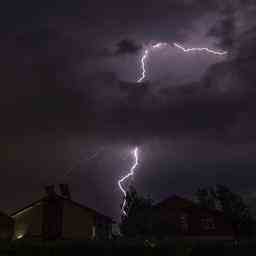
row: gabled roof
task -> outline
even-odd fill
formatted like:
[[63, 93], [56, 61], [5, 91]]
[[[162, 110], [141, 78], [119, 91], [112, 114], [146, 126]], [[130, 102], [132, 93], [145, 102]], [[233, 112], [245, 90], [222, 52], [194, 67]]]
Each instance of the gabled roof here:
[[67, 198], [61, 196], [57, 196], [62, 200], [65, 200], [67, 202], [77, 206], [85, 210], [93, 212], [94, 214], [106, 219], [110, 222], [114, 223], [113, 219], [99, 212], [92, 208], [90, 208], [79, 203]]
[[22, 208], [21, 208], [10, 214], [11, 217], [15, 217], [15, 215], [16, 215], [36, 205], [36, 204], [40, 204], [46, 197], [44, 197], [40, 199], [29, 204]]
[[158, 203], [154, 206], [157, 208], [165, 207], [170, 208], [178, 208], [180, 209], [190, 207], [195, 205], [195, 203], [189, 200], [176, 195], [172, 195], [174, 196], [169, 197]]
[[156, 204], [155, 207], [157, 209], [180, 210], [192, 209], [196, 209], [213, 214], [218, 215], [223, 215], [223, 212], [219, 210], [215, 209], [211, 209], [203, 207], [196, 203], [188, 199], [175, 195], [172, 196]]
[[[96, 215], [101, 217], [104, 218], [110, 222], [114, 223], [114, 221], [109, 217], [101, 213], [100, 213], [94, 209], [88, 207], [76, 202], [72, 200], [61, 196], [56, 194], [54, 198], [56, 199], [65, 201], [69, 203], [77, 206], [87, 211], [89, 211]], [[50, 197], [46, 196], [42, 198], [36, 201], [35, 201], [28, 205], [18, 210], [17, 210], [10, 215], [13, 217], [18, 214], [38, 204], [40, 204], [45, 201], [49, 199], [49, 198]]]

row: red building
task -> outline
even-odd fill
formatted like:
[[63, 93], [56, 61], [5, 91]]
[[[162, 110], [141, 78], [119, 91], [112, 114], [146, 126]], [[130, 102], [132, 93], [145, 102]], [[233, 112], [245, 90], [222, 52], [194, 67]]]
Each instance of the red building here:
[[201, 207], [197, 204], [189, 200], [177, 196], [173, 196], [155, 205], [155, 212], [160, 225], [159, 225], [163, 230], [158, 232], [167, 235], [173, 235], [183, 237], [208, 239], [206, 238], [221, 239], [233, 239], [233, 231], [231, 223], [225, 217], [221, 211], [215, 210], [206, 209]]

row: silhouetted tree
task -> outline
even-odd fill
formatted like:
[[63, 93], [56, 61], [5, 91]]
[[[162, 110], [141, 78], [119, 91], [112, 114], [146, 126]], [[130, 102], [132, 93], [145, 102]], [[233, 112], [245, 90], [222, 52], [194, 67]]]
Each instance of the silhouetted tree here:
[[129, 237], [136, 237], [141, 236], [146, 237], [152, 235], [152, 201], [150, 198], [146, 198], [139, 196], [135, 188], [131, 186], [128, 191], [126, 197], [126, 204], [124, 209], [126, 213], [121, 216], [121, 220], [120, 229], [123, 235]]
[[138, 194], [134, 187], [130, 187], [127, 193], [126, 198], [126, 204], [124, 210], [127, 213], [121, 216], [121, 220], [120, 229], [122, 234], [127, 237], [153, 238], [160, 238], [169, 237], [177, 234], [177, 226], [166, 225], [166, 222], [160, 217], [162, 217], [158, 210], [153, 207], [153, 202], [151, 198], [146, 198]]
[[197, 190], [196, 195], [198, 202], [202, 207], [212, 209], [216, 209], [216, 202], [215, 191], [211, 188], [202, 188]]
[[218, 185], [214, 188], [203, 188], [198, 190], [196, 194], [197, 199], [200, 205], [204, 207], [212, 209], [219, 208], [222, 210], [227, 219], [232, 222], [233, 229], [237, 237], [251, 236], [253, 232], [254, 221], [251, 215], [248, 207], [245, 203], [241, 196], [231, 191], [226, 186]]
[[225, 186], [221, 185], [217, 185], [215, 192], [216, 192], [216, 198], [219, 202], [223, 211], [227, 218], [231, 220], [234, 230], [237, 236], [241, 237], [242, 236], [250, 236], [252, 235], [253, 219], [250, 213], [250, 211], [248, 207], [245, 203], [241, 196], [232, 192]]

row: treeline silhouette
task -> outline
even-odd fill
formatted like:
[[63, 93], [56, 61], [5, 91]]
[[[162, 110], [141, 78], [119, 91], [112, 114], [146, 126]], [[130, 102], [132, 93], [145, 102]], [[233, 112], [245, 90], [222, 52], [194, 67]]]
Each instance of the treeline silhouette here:
[[[246, 238], [252, 238], [255, 233], [255, 221], [250, 212], [249, 208], [240, 195], [231, 191], [227, 186], [221, 185], [216, 185], [215, 187], [203, 188], [198, 189], [195, 194], [196, 200], [198, 205], [205, 209], [221, 211], [226, 219], [231, 223], [234, 233], [234, 239], [238, 240]], [[125, 211], [127, 214], [121, 216], [120, 230], [123, 235], [128, 238], [138, 238], [142, 237], [147, 238], [154, 238], [175, 237], [176, 231], [177, 231], [175, 226], [166, 225], [165, 223], [161, 223], [161, 221], [157, 214], [155, 214], [153, 200], [150, 198], [146, 198], [138, 194], [135, 187], [131, 186], [127, 192]]]

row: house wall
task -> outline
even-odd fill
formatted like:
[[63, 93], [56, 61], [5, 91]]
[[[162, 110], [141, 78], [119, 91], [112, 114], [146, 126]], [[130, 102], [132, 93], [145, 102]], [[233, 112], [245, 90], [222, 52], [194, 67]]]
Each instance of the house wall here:
[[[193, 209], [189, 214], [189, 220], [188, 220], [190, 228], [189, 230], [189, 234], [193, 236], [193, 235], [210, 236], [232, 236], [233, 234], [232, 226], [224, 218], [221, 214], [212, 214], [206, 211], [202, 211], [195, 209]], [[203, 220], [208, 218], [213, 220], [214, 227], [212, 228], [205, 228], [203, 222]]]
[[105, 239], [110, 237], [111, 225], [111, 221], [102, 215], [73, 202], [72, 201], [60, 198], [47, 198], [23, 210], [12, 216], [14, 220], [14, 239], [27, 238], [37, 238], [49, 240], [62, 239]]
[[95, 226], [95, 220], [93, 212], [90, 211], [73, 204], [69, 203], [68, 201], [64, 201], [63, 204], [63, 211], [62, 232], [62, 238], [67, 239], [92, 239], [93, 237], [93, 230]]
[[14, 230], [14, 223], [13, 219], [6, 215], [0, 213], [0, 240], [8, 240], [12, 239]]
[[[205, 237], [233, 237], [233, 230], [231, 224], [224, 217], [220, 212], [207, 210], [191, 205], [186, 206], [185, 203], [182, 206], [183, 200], [179, 200], [173, 203], [163, 204], [160, 207], [156, 208], [156, 211], [162, 224], [160, 225], [164, 229], [165, 227], [170, 234], [182, 235], [194, 237], [198, 236]], [[214, 225], [207, 225], [208, 227], [207, 229], [205, 224], [207, 222], [208, 224], [210, 219]]]
[[55, 197], [49, 197], [43, 200], [43, 217], [42, 234], [42, 238], [46, 240], [54, 240], [60, 238], [61, 238], [62, 232], [62, 222], [63, 204], [62, 200], [59, 199]]
[[176, 209], [168, 209], [160, 208], [162, 209], [157, 209], [156, 213], [156, 217], [159, 221], [160, 228], [159, 232], [164, 234], [164, 236], [167, 235], [180, 235], [188, 233], [188, 229], [187, 231], [182, 230], [181, 224], [180, 217], [184, 215], [184, 212], [181, 211]]
[[20, 212], [12, 216], [14, 220], [14, 239], [19, 239], [23, 237], [40, 237], [42, 233], [42, 205], [43, 204], [39, 203], [27, 208]]

